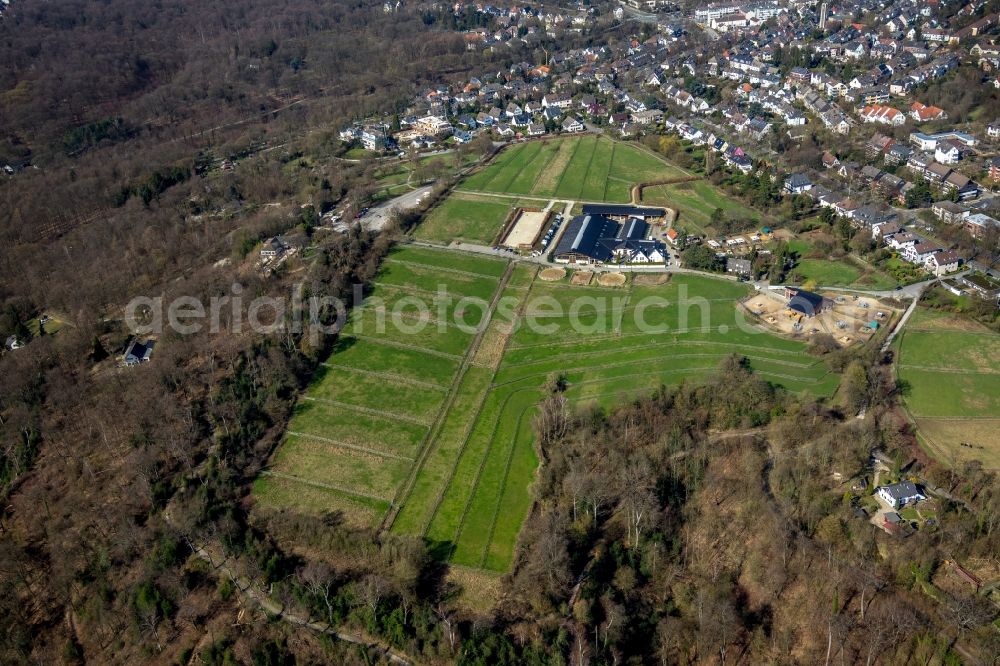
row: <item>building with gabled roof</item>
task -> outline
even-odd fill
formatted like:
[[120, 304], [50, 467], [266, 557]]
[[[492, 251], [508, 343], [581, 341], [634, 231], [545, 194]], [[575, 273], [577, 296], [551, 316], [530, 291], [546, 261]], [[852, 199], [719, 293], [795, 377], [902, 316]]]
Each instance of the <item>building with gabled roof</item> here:
[[897, 509], [902, 507], [910, 503], [914, 503], [926, 499], [925, 495], [921, 493], [913, 482], [908, 480], [897, 483], [877, 488], [876, 494], [890, 506]]

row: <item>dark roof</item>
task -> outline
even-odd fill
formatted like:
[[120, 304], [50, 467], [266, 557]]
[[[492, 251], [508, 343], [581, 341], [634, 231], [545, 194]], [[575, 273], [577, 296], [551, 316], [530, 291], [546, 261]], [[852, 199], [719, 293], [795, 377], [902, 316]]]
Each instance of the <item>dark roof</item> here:
[[597, 242], [604, 238], [614, 238], [618, 235], [619, 225], [605, 216], [594, 214], [584, 214], [571, 219], [555, 250], [555, 256], [573, 253], [587, 256], [599, 261], [609, 261], [612, 256], [611, 250], [605, 245]]
[[885, 486], [884, 489], [894, 500], [906, 499], [920, 494], [916, 486], [912, 481], [905, 480], [898, 483]]
[[625, 239], [630, 240], [644, 240], [648, 234], [649, 225], [638, 218], [631, 218], [623, 227], [620, 236]]
[[641, 207], [629, 205], [601, 204], [585, 204], [583, 207], [583, 215], [618, 216], [623, 216], [643, 218], [648, 217], [661, 217], [665, 215], [665, 210], [661, 208]]
[[134, 337], [126, 349], [125, 356], [126, 361], [134, 359], [139, 361], [143, 360], [147, 360], [150, 356], [155, 345], [155, 340], [148, 340], [144, 343], [140, 342]]
[[803, 290], [795, 290], [794, 294], [789, 301], [788, 308], [809, 316], [813, 316], [820, 310], [824, 299], [821, 295]]
[[811, 185], [810, 179], [804, 174], [797, 173], [788, 177], [785, 182], [786, 186], [790, 188], [796, 188], [805, 187]]
[[624, 223], [620, 224], [602, 215], [589, 214], [573, 217], [555, 250], [555, 255], [579, 254], [601, 262], [611, 261], [617, 251], [626, 250], [642, 252], [648, 256], [654, 249], [661, 249], [658, 242], [646, 239], [650, 226], [639, 218], [632, 218]]

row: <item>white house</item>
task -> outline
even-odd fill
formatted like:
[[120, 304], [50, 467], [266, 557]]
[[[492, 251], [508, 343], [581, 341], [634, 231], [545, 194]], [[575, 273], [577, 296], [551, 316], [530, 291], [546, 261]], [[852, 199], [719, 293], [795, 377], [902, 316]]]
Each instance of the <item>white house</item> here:
[[562, 109], [566, 109], [573, 105], [571, 97], [564, 95], [545, 95], [542, 100], [542, 106], [546, 108], [551, 107]]
[[943, 164], [956, 164], [960, 159], [961, 153], [957, 146], [947, 143], [942, 142], [937, 145], [934, 155], [937, 162]]
[[901, 254], [903, 259], [913, 264], [924, 265], [928, 259], [942, 249], [934, 243], [924, 241], [916, 243], [908, 246], [902, 249]]
[[140, 342], [137, 338], [132, 338], [126, 348], [122, 358], [123, 363], [127, 366], [132, 366], [149, 361], [155, 345], [155, 340], [148, 340], [144, 342]]
[[787, 193], [792, 194], [800, 194], [812, 189], [813, 185], [808, 177], [800, 173], [798, 174], [793, 174], [787, 178], [784, 183], [784, 188]]
[[948, 273], [958, 270], [961, 259], [954, 251], [939, 251], [927, 258], [925, 262], [925, 268], [934, 275], [939, 277]]
[[877, 495], [893, 508], [900, 508], [910, 503], [914, 503], [926, 499], [926, 496], [919, 492], [919, 491], [913, 482], [907, 480], [887, 486], [883, 486], [877, 489]]

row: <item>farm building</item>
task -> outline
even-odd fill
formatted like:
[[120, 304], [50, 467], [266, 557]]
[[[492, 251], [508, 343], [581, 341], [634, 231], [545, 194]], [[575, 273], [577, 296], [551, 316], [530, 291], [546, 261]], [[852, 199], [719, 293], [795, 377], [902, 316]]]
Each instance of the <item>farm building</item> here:
[[665, 261], [666, 253], [662, 243], [647, 239], [649, 225], [641, 219], [631, 218], [620, 224], [606, 215], [585, 213], [572, 219], [554, 252], [554, 260], [561, 263], [576, 263], [580, 264], [618, 262], [623, 263], [659, 263]]
[[640, 220], [646, 220], [652, 218], [663, 218], [667, 212], [662, 208], [633, 206], [629, 205], [603, 204], [584, 204], [582, 212], [583, 216], [592, 215], [601, 216], [619, 221], [624, 221], [630, 218], [637, 218]]
[[819, 294], [800, 289], [792, 288], [786, 288], [785, 292], [785, 296], [788, 300], [787, 306], [789, 310], [807, 317], [812, 317], [824, 311], [829, 305], [825, 298]]

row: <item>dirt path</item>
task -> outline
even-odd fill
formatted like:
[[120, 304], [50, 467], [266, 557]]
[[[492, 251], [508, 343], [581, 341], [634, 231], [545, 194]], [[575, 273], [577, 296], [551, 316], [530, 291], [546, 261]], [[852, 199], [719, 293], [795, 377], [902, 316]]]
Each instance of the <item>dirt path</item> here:
[[375, 640], [337, 630], [327, 623], [322, 623], [289, 612], [281, 605], [247, 579], [237, 575], [222, 559], [217, 563], [210, 553], [202, 547], [193, 547], [194, 553], [209, 564], [218, 576], [226, 576], [236, 587], [243, 597], [261, 608], [268, 614], [291, 624], [307, 628], [318, 633], [330, 636], [342, 641], [355, 644], [377, 652], [392, 662], [408, 666], [414, 662], [394, 651], [389, 647]]

